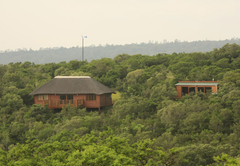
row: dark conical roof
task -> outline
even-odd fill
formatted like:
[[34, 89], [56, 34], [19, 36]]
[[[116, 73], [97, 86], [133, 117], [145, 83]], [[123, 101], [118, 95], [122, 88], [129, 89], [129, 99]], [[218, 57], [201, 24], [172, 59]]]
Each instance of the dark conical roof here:
[[30, 95], [45, 94], [100, 94], [111, 93], [115, 93], [113, 90], [104, 85], [88, 76], [56, 76], [56, 77], [39, 88], [30, 93]]

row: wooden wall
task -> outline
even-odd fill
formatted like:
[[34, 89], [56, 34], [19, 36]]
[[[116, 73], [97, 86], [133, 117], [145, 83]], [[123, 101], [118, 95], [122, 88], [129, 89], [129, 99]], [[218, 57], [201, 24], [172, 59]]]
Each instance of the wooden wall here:
[[107, 94], [103, 94], [102, 96], [101, 94], [101, 98], [100, 103], [101, 107], [108, 106], [112, 105], [112, 100], [111, 95]]
[[[76, 108], [77, 104], [77, 100], [83, 100], [83, 107], [90, 108], [98, 108], [106, 106], [108, 106], [112, 105], [112, 99], [109, 94], [103, 94], [101, 95], [96, 95], [96, 100], [86, 100], [86, 95], [73, 95], [73, 104]], [[44, 101], [42, 100], [38, 100], [38, 95], [35, 95], [34, 98], [34, 103], [37, 104], [42, 104], [40, 105], [44, 106]], [[48, 100], [60, 100], [60, 95], [48, 95]]]
[[[215, 93], [217, 93], [218, 89], [218, 87], [216, 86], [190, 86], [192, 85], [186, 86], [187, 85], [183, 86], [176, 86], [177, 96], [176, 98], [178, 99], [182, 98], [182, 87], [189, 87], [187, 88], [191, 87], [195, 87], [195, 94], [197, 94], [198, 88], [199, 87], [211, 87], [212, 88], [212, 92]], [[210, 81], [208, 82], [212, 82], [214, 81]], [[198, 81], [193, 81], [196, 82]], [[181, 82], [180, 80], [179, 82]], [[191, 82], [190, 80], [189, 82]]]
[[217, 86], [212, 86], [212, 91], [213, 93], [217, 93], [218, 89], [217, 90]]
[[177, 96], [178, 99], [182, 97], [182, 86], [176, 86]]

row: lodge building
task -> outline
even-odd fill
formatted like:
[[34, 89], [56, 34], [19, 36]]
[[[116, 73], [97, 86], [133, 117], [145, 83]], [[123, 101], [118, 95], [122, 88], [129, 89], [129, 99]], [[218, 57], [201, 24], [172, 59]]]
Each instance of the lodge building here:
[[213, 93], [217, 93], [218, 91], [218, 82], [216, 81], [179, 81], [177, 82], [179, 83], [175, 84], [177, 93], [177, 99], [179, 99], [183, 97], [183, 96], [192, 92], [194, 92], [196, 94], [200, 91], [204, 93], [209, 92]]
[[30, 95], [34, 95], [34, 104], [41, 104], [43, 107], [46, 103], [50, 109], [61, 109], [65, 105], [69, 104], [75, 107], [80, 106], [87, 108], [98, 108], [100, 112], [101, 107], [109, 106], [112, 105], [112, 100], [111, 96], [114, 91], [106, 86], [88, 76], [57, 76], [39, 88], [30, 93]]

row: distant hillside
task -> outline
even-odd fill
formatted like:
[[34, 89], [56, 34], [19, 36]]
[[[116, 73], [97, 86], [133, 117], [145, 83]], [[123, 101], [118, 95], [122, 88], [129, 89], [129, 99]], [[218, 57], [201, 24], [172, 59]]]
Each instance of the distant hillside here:
[[[207, 52], [211, 51], [215, 48], [219, 48], [228, 43], [232, 44], [233, 43], [240, 44], [240, 38], [234, 38], [230, 40], [211, 41], [205, 40], [207, 41], [179, 42], [177, 39], [173, 42], [158, 43], [154, 43], [148, 42], [150, 43], [133, 44], [119, 45], [115, 45], [95, 46], [85, 47], [85, 60], [90, 61], [95, 59], [99, 59], [104, 57], [111, 58], [124, 53], [132, 55], [136, 54], [149, 55], [155, 55], [159, 53], [166, 53], [170, 54], [174, 52], [178, 53], [183, 52], [189, 53], [190, 52]], [[68, 61], [72, 60], [81, 59], [82, 51], [82, 47], [75, 47], [67, 48], [61, 47], [59, 48], [45, 48], [37, 50], [20, 50], [14, 51], [8, 50], [0, 52], [0, 64], [7, 64], [11, 62], [23, 62], [28, 61], [33, 62], [37, 64], [42, 64], [54, 62]]]

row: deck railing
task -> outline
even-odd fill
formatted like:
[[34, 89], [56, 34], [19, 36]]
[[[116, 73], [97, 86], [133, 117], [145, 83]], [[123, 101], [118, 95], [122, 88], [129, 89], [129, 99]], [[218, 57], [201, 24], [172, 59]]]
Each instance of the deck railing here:
[[79, 105], [83, 105], [84, 101], [82, 100], [44, 100], [43, 102], [44, 106], [45, 104], [49, 104], [47, 105], [51, 108], [61, 108], [64, 106], [62, 105], [67, 106], [68, 104], [72, 105], [76, 107]]

